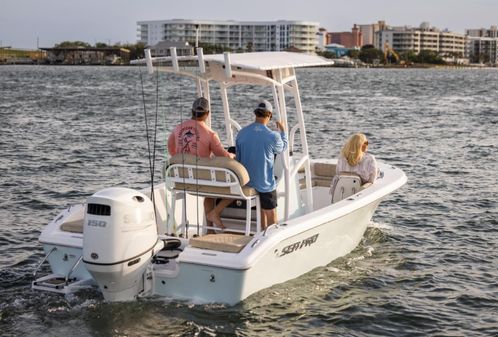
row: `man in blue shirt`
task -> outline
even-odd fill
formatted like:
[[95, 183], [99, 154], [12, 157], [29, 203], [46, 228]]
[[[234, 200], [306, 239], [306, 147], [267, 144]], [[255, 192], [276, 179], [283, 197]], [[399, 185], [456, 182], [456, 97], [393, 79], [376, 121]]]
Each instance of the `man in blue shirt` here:
[[249, 174], [250, 180], [248, 185], [254, 188], [259, 193], [262, 211], [261, 221], [262, 229], [266, 229], [268, 225], [276, 223], [277, 219], [276, 209], [277, 205], [276, 184], [273, 170], [275, 155], [283, 152], [286, 148], [288, 144], [287, 134], [284, 131], [284, 125], [279, 121], [275, 122], [280, 132], [270, 130], [267, 125], [272, 118], [272, 106], [270, 102], [262, 100], [254, 111], [255, 115], [255, 122], [241, 129], [238, 134], [236, 140], [236, 159], [245, 166]]

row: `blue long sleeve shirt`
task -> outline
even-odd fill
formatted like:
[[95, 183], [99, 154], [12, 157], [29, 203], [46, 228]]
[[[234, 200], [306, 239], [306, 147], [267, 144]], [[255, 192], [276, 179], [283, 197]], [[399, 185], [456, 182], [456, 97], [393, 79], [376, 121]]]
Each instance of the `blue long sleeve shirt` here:
[[240, 130], [236, 139], [236, 158], [247, 170], [249, 174], [250, 180], [248, 184], [259, 192], [270, 192], [276, 189], [276, 182], [274, 177], [273, 168], [275, 155], [284, 151], [288, 145], [288, 140], [285, 132], [281, 132], [273, 131], [266, 126], [260, 123], [255, 122]]

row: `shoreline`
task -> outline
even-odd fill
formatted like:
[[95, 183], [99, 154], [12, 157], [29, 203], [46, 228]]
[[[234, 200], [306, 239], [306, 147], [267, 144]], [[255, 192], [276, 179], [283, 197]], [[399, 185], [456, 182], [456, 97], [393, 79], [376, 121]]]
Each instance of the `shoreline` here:
[[[442, 65], [424, 64], [402, 65], [372, 65], [368, 64], [358, 65], [353, 65], [337, 64], [335, 65], [331, 65], [316, 67], [313, 68], [336, 68], [359, 69], [494, 69], [498, 69], [498, 66], [474, 65]], [[1, 62], [0, 66], [52, 66], [56, 67], [65, 66], [87, 67], [98, 66], [112, 67], [135, 66], [131, 64], [55, 64], [31, 62]]]

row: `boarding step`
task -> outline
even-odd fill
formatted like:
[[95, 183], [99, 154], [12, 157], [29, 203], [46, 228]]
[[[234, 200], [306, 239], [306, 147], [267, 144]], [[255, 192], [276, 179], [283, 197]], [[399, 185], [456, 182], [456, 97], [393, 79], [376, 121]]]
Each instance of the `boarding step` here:
[[38, 290], [47, 291], [58, 293], [65, 294], [71, 293], [83, 288], [87, 288], [95, 284], [94, 280], [92, 278], [84, 279], [79, 280], [75, 278], [71, 278], [65, 279], [67, 277], [56, 274], [52, 274], [39, 278], [32, 282], [32, 289]]

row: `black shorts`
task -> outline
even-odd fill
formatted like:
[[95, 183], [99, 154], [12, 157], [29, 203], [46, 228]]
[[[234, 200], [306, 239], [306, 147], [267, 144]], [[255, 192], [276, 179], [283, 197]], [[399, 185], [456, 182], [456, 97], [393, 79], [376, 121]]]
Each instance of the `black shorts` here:
[[257, 192], [259, 193], [261, 208], [267, 210], [271, 210], [277, 207], [277, 197], [276, 190], [269, 192]]

